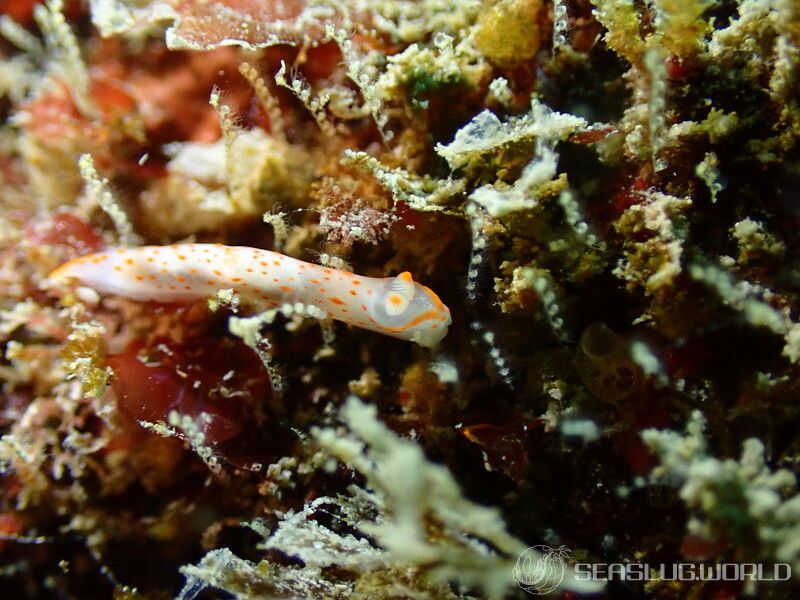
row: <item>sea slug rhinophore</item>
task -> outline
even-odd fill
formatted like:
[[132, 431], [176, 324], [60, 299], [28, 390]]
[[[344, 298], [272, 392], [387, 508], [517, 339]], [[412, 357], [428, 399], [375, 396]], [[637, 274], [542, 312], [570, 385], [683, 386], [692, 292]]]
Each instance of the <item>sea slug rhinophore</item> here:
[[272, 251], [246, 247], [188, 243], [168, 246], [151, 246], [117, 249], [81, 257], [68, 262], [51, 273], [49, 278], [57, 287], [75, 281], [104, 294], [113, 294], [139, 301], [186, 302], [213, 296], [218, 290], [232, 288], [248, 303], [273, 307], [298, 303], [319, 307], [333, 318], [356, 326], [420, 344], [427, 347], [435, 346], [446, 334], [451, 321], [450, 312], [433, 291], [414, 281], [408, 271], [391, 278], [364, 277], [347, 272], [304, 262]]

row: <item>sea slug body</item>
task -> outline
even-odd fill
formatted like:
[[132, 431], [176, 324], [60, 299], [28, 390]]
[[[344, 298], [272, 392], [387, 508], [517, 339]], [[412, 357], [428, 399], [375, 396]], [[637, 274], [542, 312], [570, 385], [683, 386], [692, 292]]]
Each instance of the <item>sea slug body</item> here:
[[186, 302], [213, 296], [220, 289], [233, 289], [248, 303], [271, 307], [298, 302], [320, 308], [333, 318], [362, 328], [432, 347], [444, 337], [451, 322], [450, 311], [430, 289], [414, 281], [408, 272], [389, 278], [371, 278], [305, 262], [274, 252], [255, 248], [227, 246], [219, 244], [186, 244], [116, 249], [81, 257], [66, 263], [51, 273], [49, 278], [57, 287], [76, 282], [104, 294], [113, 294], [139, 301]]

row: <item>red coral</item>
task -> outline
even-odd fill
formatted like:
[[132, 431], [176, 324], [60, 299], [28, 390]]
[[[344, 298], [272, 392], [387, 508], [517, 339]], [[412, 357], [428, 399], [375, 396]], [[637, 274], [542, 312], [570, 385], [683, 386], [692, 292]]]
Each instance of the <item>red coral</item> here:
[[156, 144], [177, 141], [214, 142], [220, 137], [219, 120], [214, 110], [209, 104], [209, 96], [214, 86], [223, 87], [225, 92], [224, 100], [237, 114], [246, 111], [252, 94], [249, 85], [238, 75], [238, 66], [241, 61], [238, 51], [232, 48], [221, 48], [210, 52], [198, 53], [168, 53], [164, 51], [151, 51], [146, 62], [138, 64], [122, 65], [117, 67], [130, 72], [125, 75], [131, 94], [136, 100], [144, 119], [149, 141]]
[[619, 454], [625, 459], [633, 475], [644, 475], [650, 472], [658, 463], [658, 458], [645, 446], [638, 432], [630, 431], [626, 431], [615, 435], [613, 439], [613, 444], [616, 451]]
[[11, 2], [7, 2], [0, 6], [0, 13], [8, 16], [17, 22], [24, 25], [28, 25], [32, 23], [33, 15], [33, 11], [36, 5], [40, 4], [39, 0], [18, 0]]
[[673, 81], [680, 81], [686, 79], [691, 72], [691, 66], [679, 57], [672, 54], [666, 61], [668, 78]]
[[515, 482], [524, 481], [525, 471], [529, 463], [526, 442], [531, 432], [541, 428], [541, 423], [537, 421], [525, 425], [515, 424], [503, 426], [498, 426], [487, 424], [476, 424], [463, 427], [458, 431], [468, 440], [478, 445], [484, 453], [486, 462], [494, 469], [498, 469]]
[[[213, 445], [235, 438], [252, 418], [251, 410], [255, 401], [261, 398], [267, 388], [266, 374], [254, 353], [242, 343], [226, 338], [219, 340], [203, 338], [189, 340], [181, 344], [169, 343], [169, 350], [164, 343], [144, 350], [141, 343], [135, 343], [123, 352], [109, 357], [108, 364], [115, 371], [111, 383], [121, 412], [134, 420], [165, 421], [170, 411], [194, 417], [199, 428]], [[150, 359], [150, 363], [142, 362], [144, 354]], [[208, 416], [201, 419], [201, 413]]]
[[[21, 534], [23, 530], [23, 524], [17, 513], [11, 512], [0, 513], [0, 536], [15, 536]], [[4, 540], [0, 539], [0, 550], [1, 552], [6, 543]]]
[[[9, 0], [0, 4], [0, 14], [8, 16], [20, 24], [27, 26], [32, 25], [33, 21], [33, 14], [34, 10], [37, 5], [44, 4], [44, 0]], [[74, 20], [78, 18], [83, 10], [80, 0], [66, 0], [63, 12], [68, 20]]]
[[32, 245], [62, 246], [71, 257], [97, 252], [105, 248], [106, 244], [97, 232], [83, 219], [71, 213], [63, 212], [49, 215], [43, 219], [31, 222], [25, 227], [25, 237]]
[[647, 174], [641, 173], [632, 177], [629, 182], [624, 183], [613, 195], [609, 207], [613, 209], [613, 213], [612, 217], [615, 218], [632, 206], [641, 203], [643, 198], [642, 192], [652, 186], [650, 178]]
[[267, 2], [259, 0], [214, 0], [207, 2], [199, 2], [187, 0], [178, 4], [177, 11], [181, 18], [174, 25], [173, 34], [182, 42], [196, 48], [212, 49], [229, 40], [235, 40], [254, 45], [265, 44], [274, 36], [288, 40], [300, 39], [301, 34], [321, 35], [321, 29], [315, 32], [306, 26], [302, 32], [295, 30], [294, 21], [301, 13], [305, 7], [303, 0], [290, 0]]
[[131, 142], [136, 143], [134, 130], [126, 126], [137, 113], [137, 102], [119, 80], [109, 76], [102, 70], [96, 69], [91, 72], [89, 91], [89, 97], [97, 114], [84, 114], [78, 107], [67, 83], [56, 80], [49, 91], [20, 106], [20, 113], [26, 115], [23, 124], [24, 129], [44, 147], [55, 149], [60, 153], [74, 154], [77, 160], [77, 154], [87, 152], [92, 154], [99, 169], [109, 169], [131, 170], [141, 152], [130, 150]]
[[589, 128], [578, 131], [572, 134], [569, 139], [570, 142], [583, 145], [590, 145], [600, 141], [609, 135], [617, 131], [614, 127], [608, 126], [603, 127]]
[[107, 142], [111, 134], [115, 120], [122, 118], [136, 109], [136, 103], [120, 81], [108, 76], [101, 70], [93, 70], [90, 75], [89, 97], [101, 115], [98, 119], [92, 119], [81, 113], [75, 103], [68, 85], [62, 81], [56, 81], [52, 91], [24, 104], [22, 108], [30, 117], [25, 123], [26, 130], [43, 142], [55, 146], [63, 144], [65, 138], [79, 140], [87, 138], [95, 142]]
[[680, 548], [680, 554], [688, 560], [695, 561], [706, 561], [716, 556], [725, 549], [725, 544], [719, 541], [709, 540], [700, 536], [691, 534], [687, 534], [682, 541]]
[[88, 128], [88, 122], [76, 106], [65, 83], [57, 81], [53, 89], [50, 93], [42, 95], [32, 101], [22, 105], [22, 110], [30, 116], [24, 123], [25, 129], [31, 134], [45, 144], [59, 145], [64, 143], [65, 139], [80, 139], [85, 136], [91, 136], [92, 132]]

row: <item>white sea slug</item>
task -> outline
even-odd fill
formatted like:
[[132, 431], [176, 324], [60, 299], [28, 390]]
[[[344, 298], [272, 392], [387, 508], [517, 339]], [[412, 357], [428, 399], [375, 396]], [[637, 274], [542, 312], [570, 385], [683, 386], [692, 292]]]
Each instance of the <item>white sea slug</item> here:
[[248, 303], [273, 307], [300, 302], [321, 308], [333, 318], [353, 325], [430, 347], [435, 346], [446, 334], [451, 321], [450, 312], [433, 291], [414, 281], [408, 271], [391, 278], [371, 278], [305, 262], [274, 252], [260, 249], [212, 244], [186, 244], [116, 249], [81, 257], [68, 262], [51, 273], [49, 278], [57, 287], [76, 282], [104, 294], [113, 294], [139, 301], [178, 302], [194, 301], [215, 295], [218, 290], [232, 288]]

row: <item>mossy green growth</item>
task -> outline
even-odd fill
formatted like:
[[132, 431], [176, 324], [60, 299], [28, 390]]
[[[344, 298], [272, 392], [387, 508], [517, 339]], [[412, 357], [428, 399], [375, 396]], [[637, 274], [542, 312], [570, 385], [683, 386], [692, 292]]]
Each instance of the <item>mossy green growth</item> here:
[[441, 90], [446, 87], [454, 87], [466, 84], [465, 78], [459, 73], [448, 72], [442, 74], [429, 71], [418, 67], [414, 67], [409, 71], [405, 84], [413, 107], [422, 109], [427, 108], [428, 103], [427, 96]]
[[721, 484], [717, 489], [715, 494], [716, 506], [709, 511], [710, 516], [720, 525], [725, 534], [741, 544], [752, 544], [758, 537], [756, 526], [749, 512], [744, 486], [738, 481], [729, 481]]

